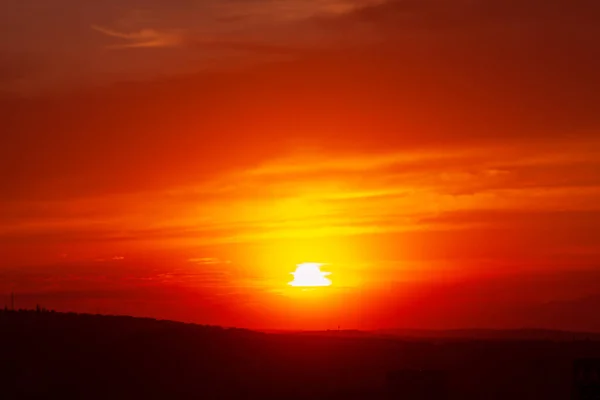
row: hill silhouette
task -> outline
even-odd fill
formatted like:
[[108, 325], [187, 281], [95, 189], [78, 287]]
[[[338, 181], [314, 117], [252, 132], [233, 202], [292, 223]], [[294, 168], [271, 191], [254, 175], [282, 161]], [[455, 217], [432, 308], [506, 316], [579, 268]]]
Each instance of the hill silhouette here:
[[1, 347], [0, 380], [2, 398], [119, 399], [141, 398], [148, 399], [236, 399], [348, 399], [423, 398], [472, 399], [530, 398], [563, 399], [571, 395], [573, 362], [583, 357], [600, 357], [600, 341], [576, 335], [569, 339], [563, 335], [562, 340], [522, 339], [515, 338], [503, 340], [500, 332], [494, 332], [495, 340], [474, 339], [439, 341], [439, 337], [424, 337], [418, 341], [387, 334], [334, 331], [317, 334], [295, 333], [267, 333], [122, 316], [86, 315], [38, 311], [0, 311], [0, 339]]
[[523, 328], [525, 329], [465, 329], [443, 330], [424, 330], [412, 329], [390, 330], [381, 330], [377, 333], [391, 335], [403, 338], [434, 338], [446, 340], [541, 340], [562, 341], [585, 340], [600, 341], [600, 333], [590, 332], [575, 332], [545, 329]]

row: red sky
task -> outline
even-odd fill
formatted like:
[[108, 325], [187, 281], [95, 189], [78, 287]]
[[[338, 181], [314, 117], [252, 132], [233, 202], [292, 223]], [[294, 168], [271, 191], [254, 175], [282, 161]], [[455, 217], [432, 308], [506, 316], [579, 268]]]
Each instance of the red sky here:
[[[589, 0], [386, 1], [332, 0], [308, 1], [118, 0], [7, 0], [0, 5], [0, 215], [0, 293], [16, 292], [18, 306], [42, 305], [61, 310], [127, 314], [257, 328], [390, 328], [541, 327], [600, 331], [600, 321], [593, 311], [600, 303], [600, 56], [598, 52], [600, 6]], [[289, 289], [290, 272], [301, 262], [324, 262], [335, 285], [318, 291], [300, 292]]]

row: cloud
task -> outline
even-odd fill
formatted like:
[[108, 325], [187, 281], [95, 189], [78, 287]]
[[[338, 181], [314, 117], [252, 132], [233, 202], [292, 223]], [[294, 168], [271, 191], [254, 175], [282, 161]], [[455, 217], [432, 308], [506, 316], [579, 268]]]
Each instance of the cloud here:
[[[262, 55], [287, 55], [299, 48], [327, 49], [333, 52], [363, 46], [363, 54], [371, 46], [373, 56], [379, 57], [393, 47], [409, 59], [414, 53], [431, 54], [443, 51], [452, 54], [470, 47], [480, 60], [494, 54], [498, 56], [487, 67], [493, 72], [503, 69], [511, 58], [506, 46], [521, 47], [521, 62], [526, 62], [531, 50], [541, 64], [566, 69], [569, 59], [582, 57], [582, 51], [588, 51], [588, 73], [574, 72], [583, 80], [598, 68], [593, 51], [598, 29], [594, 23], [598, 6], [587, 0], [542, 2], [537, 0], [511, 1], [374, 1], [330, 0], [306, 1], [184, 1], [153, 0], [149, 3], [138, 0], [93, 2], [87, 1], [59, 0], [51, 7], [39, 0], [33, 0], [26, 3], [11, 2], [3, 11], [0, 24], [7, 27], [7, 33], [2, 39], [2, 48], [33, 53], [48, 60], [42, 67], [49, 70], [46, 76], [37, 76], [31, 87], [45, 88], [86, 83], [96, 84], [132, 77], [178, 74], [206, 68], [208, 64], [226, 68], [220, 61], [228, 61], [240, 52]], [[176, 47], [182, 49], [165, 57], [153, 51], [137, 52], [134, 57], [116, 52], [110, 55], [101, 50], [107, 47], [117, 49], [147, 48], [152, 49]], [[560, 59], [542, 60], [536, 55], [553, 51]], [[239, 19], [234, 23], [225, 23], [221, 20], [233, 16]], [[48, 32], [41, 41], [36, 29]], [[381, 42], [395, 45], [381, 48]], [[433, 59], [442, 66], [446, 60]], [[473, 57], [463, 57], [469, 64]], [[587, 63], [577, 63], [580, 70]], [[315, 23], [326, 18], [327, 22]]]
[[485, 62], [490, 72], [501, 74], [511, 71], [515, 79], [520, 73], [524, 78], [535, 70], [544, 81], [579, 81], [580, 87], [588, 78], [597, 83], [592, 77], [593, 71], [599, 67], [595, 44], [600, 38], [600, 28], [596, 22], [600, 16], [600, 7], [597, 2], [588, 0], [532, 0], [516, 1], [494, 0], [462, 0], [456, 1], [434, 0], [390, 0], [356, 9], [343, 15], [316, 19], [333, 34], [340, 35], [342, 41], [350, 46], [363, 42], [379, 45], [386, 44], [388, 50], [394, 47], [407, 58], [416, 55], [425, 59], [433, 58], [452, 69], [461, 57], [464, 62], [460, 69], [472, 68]]
[[[412, 47], [386, 41], [356, 42], [322, 51], [300, 52], [291, 61], [259, 64], [248, 70], [228, 71], [218, 69], [196, 74], [95, 88], [72, 94], [7, 103], [1, 110], [0, 188], [3, 234], [15, 243], [53, 243], [62, 254], [61, 243], [103, 242], [105, 246], [144, 241], [199, 243], [264, 240], [291, 236], [385, 234], [430, 228], [459, 229], [489, 223], [487, 217], [461, 225], [458, 220], [435, 220], [435, 216], [468, 210], [533, 211], [591, 210], [598, 195], [597, 159], [599, 146], [596, 133], [600, 130], [597, 63], [580, 37], [566, 36], [561, 49], [525, 52], [517, 45], [497, 46], [497, 40], [472, 48], [470, 39], [455, 40], [451, 46], [439, 36], [437, 46], [424, 46], [418, 37]], [[164, 28], [123, 32], [96, 26], [103, 34], [128, 46], [176, 46], [201, 53], [201, 49], [251, 51], [262, 54], [286, 54], [289, 49], [224, 35], [196, 37], [188, 30], [174, 31]], [[378, 13], [371, 20], [377, 30], [386, 24]], [[378, 37], [401, 38], [379, 30]], [[121, 247], [107, 254], [127, 254]], [[403, 8], [409, 3], [380, 6]], [[352, 13], [338, 18], [355, 19]], [[124, 56], [116, 51], [106, 57]]]
[[[43, 242], [47, 244], [76, 243], [80, 246], [92, 245], [109, 247], [116, 244], [157, 243], [168, 247], [178, 243], [182, 246], [253, 242], [283, 238], [350, 236], [425, 231], [454, 231], [496, 229], [523, 229], [528, 232], [555, 227], [569, 237], [581, 238], [580, 231], [589, 234], [587, 224], [598, 211], [597, 199], [600, 194], [600, 178], [597, 173], [597, 144], [557, 142], [551, 145], [513, 148], [489, 143], [488, 147], [424, 153], [412, 152], [385, 154], [323, 154], [319, 156], [276, 159], [258, 166], [223, 175], [215, 175], [207, 185], [198, 185], [92, 199], [67, 199], [53, 203], [33, 204], [5, 209], [3, 240], [14, 245]], [[218, 259], [192, 257], [189, 261], [204, 264], [217, 263]], [[156, 227], [148, 228], [148, 215]], [[91, 216], [86, 210], [95, 210]]]
[[107, 28], [95, 25], [91, 28], [108, 36], [125, 40], [127, 43], [112, 45], [107, 46], [114, 49], [139, 48], [153, 48], [172, 47], [181, 45], [183, 41], [182, 36], [176, 33], [159, 32], [159, 31], [152, 29], [144, 29], [136, 32], [126, 33], [120, 32]]
[[232, 263], [228, 260], [222, 260], [218, 258], [210, 257], [204, 257], [200, 258], [194, 258], [188, 259], [188, 262], [199, 265], [216, 265], [227, 264]]
[[549, 1], [539, 0], [508, 1], [504, 0], [461, 0], [449, 2], [444, 0], [416, 0], [412, 1], [394, 0], [388, 0], [353, 10], [345, 16], [350, 20], [365, 23], [372, 24], [381, 28], [390, 29], [396, 24], [395, 29], [399, 31], [406, 31], [423, 29], [460, 32], [475, 29], [485, 30], [503, 28], [506, 34], [513, 28], [522, 28], [526, 23], [531, 30], [569, 25], [573, 28], [577, 24], [591, 24], [600, 13], [600, 7], [594, 0], [553, 0]]
[[256, 54], [281, 55], [297, 54], [301, 51], [295, 47], [265, 43], [243, 40], [233, 39], [225, 37], [203, 38], [181, 32], [164, 32], [151, 29], [145, 29], [135, 32], [128, 33], [120, 32], [93, 24], [92, 29], [111, 37], [122, 39], [129, 43], [109, 45], [107, 47], [113, 49], [144, 48], [157, 48], [180, 47], [191, 49], [215, 50], [227, 50], [239, 52], [247, 52]]

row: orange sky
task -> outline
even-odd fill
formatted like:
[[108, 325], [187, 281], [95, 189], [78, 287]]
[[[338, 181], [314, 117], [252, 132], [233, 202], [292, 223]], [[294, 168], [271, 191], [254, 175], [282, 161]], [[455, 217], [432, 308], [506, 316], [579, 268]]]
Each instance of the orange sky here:
[[[213, 1], [55, 1], [7, 1], [0, 6], [0, 25], [8, 27], [0, 42], [0, 293], [16, 292], [21, 306], [40, 304], [62, 310], [128, 314], [258, 328], [378, 328], [541, 327], [600, 330], [600, 320], [589, 311], [600, 304], [600, 101], [598, 5], [584, 0], [544, 2], [538, 0], [453, 2], [438, 0], [372, 2], [344, 0], [223, 2]], [[287, 284], [297, 263], [325, 262], [334, 286], [316, 291], [291, 290]]]

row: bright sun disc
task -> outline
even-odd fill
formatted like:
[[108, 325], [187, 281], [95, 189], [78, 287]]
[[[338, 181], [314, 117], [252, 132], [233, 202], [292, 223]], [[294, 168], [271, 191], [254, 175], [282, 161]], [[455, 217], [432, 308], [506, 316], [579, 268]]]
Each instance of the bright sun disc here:
[[330, 286], [333, 282], [325, 276], [330, 275], [330, 272], [321, 272], [320, 267], [324, 264], [314, 263], [303, 263], [297, 265], [296, 271], [291, 273], [295, 278], [288, 284], [295, 287], [321, 287]]

